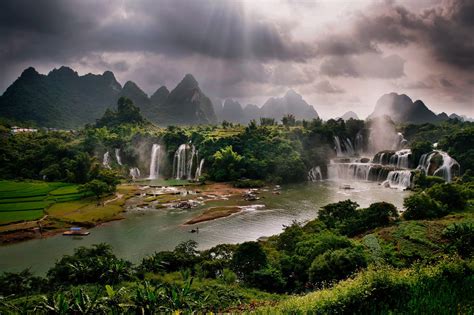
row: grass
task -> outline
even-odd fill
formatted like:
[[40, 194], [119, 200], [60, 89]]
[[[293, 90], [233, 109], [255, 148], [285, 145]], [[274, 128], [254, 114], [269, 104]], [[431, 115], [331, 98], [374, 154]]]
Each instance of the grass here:
[[474, 274], [474, 265], [472, 261], [442, 261], [439, 265], [400, 270], [393, 269], [386, 267], [369, 269], [358, 274], [353, 278], [339, 282], [334, 287], [317, 291], [303, 296], [293, 297], [283, 301], [275, 307], [261, 308], [261, 313], [276, 314], [286, 313], [299, 314], [307, 313], [316, 314], [390, 314], [394, 313], [413, 314], [441, 314], [470, 313], [474, 311]]
[[54, 203], [59, 203], [68, 201], [81, 200], [84, 196], [78, 190], [78, 185], [56, 182], [52, 183], [39, 181], [14, 181], [2, 180], [0, 183], [0, 225], [24, 221], [33, 220], [40, 218], [44, 215], [44, 210]]
[[5, 211], [9, 212], [18, 211], [39, 210], [43, 210], [45, 208], [49, 205], [50, 205], [50, 202], [40, 201], [35, 201], [33, 202], [26, 202], [14, 203], [0, 204], [0, 213]]
[[95, 223], [116, 218], [123, 210], [122, 206], [124, 202], [122, 199], [115, 200], [104, 205], [97, 205], [95, 198], [87, 198], [84, 199], [54, 204], [46, 210], [47, 214], [52, 218], [62, 221], [73, 223]]
[[43, 210], [30, 210], [26, 211], [19, 211], [1, 212], [0, 215], [0, 224], [5, 224], [13, 222], [23, 221], [27, 221], [36, 220], [41, 218], [45, 215], [44, 214]]

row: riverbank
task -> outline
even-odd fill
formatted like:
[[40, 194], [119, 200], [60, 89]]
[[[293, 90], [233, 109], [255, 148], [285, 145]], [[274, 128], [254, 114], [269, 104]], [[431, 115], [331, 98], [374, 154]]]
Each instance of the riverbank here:
[[[0, 226], [0, 246], [29, 240], [46, 238], [60, 234], [74, 226], [78, 226], [86, 228], [92, 228], [111, 221], [122, 220], [126, 211], [152, 211], [177, 208], [188, 209], [214, 201], [224, 200], [243, 195], [247, 189], [233, 187], [230, 183], [185, 184], [178, 186], [158, 186], [144, 182], [133, 184], [122, 184], [117, 187], [117, 193], [102, 200], [100, 204], [92, 197], [69, 201], [55, 203], [43, 210], [43, 216], [37, 220], [14, 222]], [[198, 216], [196, 223], [221, 218], [241, 210], [237, 207], [232, 210], [220, 211], [212, 210]]]
[[87, 228], [91, 228], [104, 223], [113, 221], [123, 219], [122, 213], [125, 211], [126, 200], [134, 196], [138, 190], [138, 186], [134, 185], [118, 185], [116, 194], [105, 198], [98, 204], [95, 198], [90, 197], [69, 201], [55, 203], [51, 205], [43, 210], [43, 214], [42, 219], [23, 222], [15, 222], [0, 226], [0, 245], [10, 244], [33, 239], [37, 239], [49, 237], [62, 233], [73, 226], [79, 226]]

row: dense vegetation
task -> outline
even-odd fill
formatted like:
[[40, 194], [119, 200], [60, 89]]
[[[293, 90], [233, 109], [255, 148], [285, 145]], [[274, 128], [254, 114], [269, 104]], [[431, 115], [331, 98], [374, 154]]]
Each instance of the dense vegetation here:
[[[474, 226], [473, 205], [474, 194], [472, 148], [474, 125], [454, 120], [436, 124], [398, 126], [409, 141], [415, 161], [433, 149], [433, 141], [461, 163], [463, 176], [448, 184], [418, 171], [416, 191], [405, 200], [403, 214], [390, 203], [380, 202], [363, 209], [349, 199], [317, 209], [320, 217], [309, 222], [297, 222], [285, 228], [284, 232], [263, 242], [248, 242], [236, 245], [224, 244], [199, 252], [195, 241], [180, 243], [174, 250], [154, 253], [135, 265], [114, 255], [112, 250], [106, 243], [77, 249], [73, 255], [65, 256], [50, 269], [45, 277], [34, 276], [27, 270], [20, 273], [5, 273], [0, 276], [0, 312], [21, 313], [30, 312], [53, 313], [146, 313], [180, 311], [218, 311], [259, 310], [272, 312], [303, 311], [331, 313], [417, 312], [436, 309], [448, 312], [472, 312], [474, 306], [469, 298], [474, 294], [473, 263]], [[43, 180], [48, 182], [6, 182], [0, 195], [0, 223], [12, 222], [6, 213], [22, 214], [24, 220], [40, 219], [47, 209], [50, 218], [72, 222], [83, 222], [79, 215], [87, 216], [89, 204], [80, 198], [94, 195], [98, 204], [103, 196], [114, 192], [120, 180], [128, 179], [129, 167], [136, 166], [147, 170], [152, 143], [160, 143], [164, 149], [163, 175], [169, 178], [175, 152], [179, 145], [191, 142], [206, 160], [205, 176], [200, 180], [233, 181], [237, 187], [260, 187], [266, 182], [283, 183], [304, 181], [310, 168], [318, 165], [326, 172], [325, 166], [334, 155], [334, 137], [348, 138], [355, 143], [358, 135], [367, 139], [371, 122], [359, 120], [299, 121], [292, 115], [285, 116], [281, 125], [268, 117], [244, 126], [225, 122], [220, 126], [175, 127], [159, 128], [146, 122], [131, 101], [121, 97], [116, 111], [110, 110], [94, 124], [77, 131], [45, 131], [11, 134], [7, 123], [0, 130], [0, 178], [12, 180]], [[121, 151], [122, 163], [112, 159], [109, 167], [100, 162], [105, 152]], [[15, 195], [16, 184], [32, 186], [29, 194]], [[113, 216], [120, 205], [110, 203], [102, 212], [110, 211]], [[308, 294], [302, 297], [287, 294]], [[62, 209], [60, 218], [56, 205]]]
[[[245, 178], [280, 183], [304, 181], [310, 168], [320, 166], [325, 177], [328, 160], [335, 156], [334, 147], [334, 137], [347, 138], [356, 144], [356, 138], [362, 135], [366, 147], [371, 122], [351, 119], [347, 121], [331, 119], [325, 122], [317, 119], [310, 121], [297, 121], [289, 115], [283, 119], [283, 125], [268, 123], [268, 119], [262, 119], [260, 126], [253, 120], [246, 127], [225, 122], [220, 126], [200, 126], [183, 128], [172, 126], [162, 129], [149, 124], [143, 119], [138, 108], [128, 99], [120, 98], [117, 111], [108, 110], [96, 124], [75, 132], [55, 131], [31, 133], [9, 134], [7, 125], [2, 128], [3, 132], [0, 138], [0, 178], [15, 179], [44, 179], [50, 181], [62, 181], [83, 184], [97, 178], [103, 154], [119, 148], [124, 166], [112, 161], [112, 166], [123, 178], [128, 177], [129, 167], [136, 166], [143, 170], [148, 170], [150, 151], [153, 143], [160, 143], [165, 149], [165, 161], [161, 172], [166, 178], [171, 176], [174, 154], [179, 145], [191, 142], [199, 152], [200, 158], [206, 158], [205, 168], [208, 178], [215, 181], [231, 181]], [[431, 124], [401, 126], [401, 131], [405, 132], [413, 151], [411, 164], [416, 166], [421, 155], [431, 151], [433, 142], [437, 142], [440, 148], [446, 151], [461, 164], [461, 173], [474, 168], [473, 151], [474, 127], [472, 123], [452, 120], [435, 125]]]
[[[28, 270], [18, 273], [4, 273], [0, 278], [0, 312], [23, 312], [30, 311], [60, 314], [67, 311], [102, 313], [152, 313], [176, 311], [212, 311], [251, 310], [258, 306], [267, 312], [309, 311], [317, 313], [339, 313], [422, 312], [426, 311], [470, 313], [474, 310], [471, 297], [474, 293], [474, 234], [473, 183], [461, 178], [456, 184], [439, 184], [406, 198], [407, 210], [400, 215], [392, 204], [381, 202], [362, 209], [355, 203], [349, 200], [327, 205], [321, 208], [317, 219], [302, 224], [297, 222], [285, 228], [284, 232], [262, 242], [247, 242], [236, 245], [223, 244], [207, 250], [197, 251], [197, 242], [189, 241], [179, 244], [174, 250], [154, 253], [136, 265], [115, 256], [108, 245], [100, 244], [76, 249], [73, 255], [64, 256], [49, 270], [45, 278], [32, 275]], [[423, 210], [435, 203], [445, 211], [433, 215]], [[295, 293], [308, 295], [289, 297], [285, 294]]]

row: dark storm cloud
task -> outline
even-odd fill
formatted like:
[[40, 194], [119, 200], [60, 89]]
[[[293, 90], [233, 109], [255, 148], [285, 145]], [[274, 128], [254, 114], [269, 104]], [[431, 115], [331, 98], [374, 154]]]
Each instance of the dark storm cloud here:
[[313, 55], [311, 46], [301, 42], [294, 42], [287, 31], [252, 14], [247, 15], [239, 2], [223, 1], [195, 1], [171, 0], [150, 1], [146, 0], [129, 2], [121, 5], [118, 1], [113, 2], [44, 0], [35, 2], [29, 1], [3, 1], [0, 16], [0, 32], [6, 36], [8, 50], [2, 51], [2, 57], [13, 58], [46, 57], [53, 58], [62, 57], [66, 58], [90, 51], [143, 51], [189, 55], [197, 53], [218, 58], [247, 58], [303, 61]]

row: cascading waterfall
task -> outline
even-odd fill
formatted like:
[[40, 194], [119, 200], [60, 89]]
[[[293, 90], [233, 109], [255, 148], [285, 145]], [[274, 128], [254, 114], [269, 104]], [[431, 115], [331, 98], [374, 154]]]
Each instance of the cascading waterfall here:
[[130, 168], [129, 173], [132, 178], [132, 180], [135, 180], [141, 176], [141, 174], [140, 170], [136, 167], [132, 168]]
[[411, 154], [411, 149], [405, 149], [397, 151], [396, 150], [395, 154], [390, 157], [389, 165], [390, 164], [395, 166], [398, 168], [409, 168], [409, 158]]
[[335, 146], [337, 158], [338, 157], [344, 156], [343, 155], [340, 141], [338, 136], [334, 136]]
[[196, 169], [195, 176], [195, 180], [197, 181], [201, 177], [202, 171], [202, 170], [204, 163], [205, 160], [203, 159], [201, 159], [199, 165]]
[[[417, 168], [423, 170], [426, 175], [440, 176], [447, 182], [451, 182], [453, 177], [453, 171], [459, 169], [460, 167], [459, 163], [445, 152], [440, 150], [435, 150], [435, 151], [428, 153], [423, 154], [420, 159], [419, 164]], [[436, 166], [433, 160], [437, 156], [441, 157], [443, 162], [438, 167], [433, 170], [432, 164]]]
[[159, 175], [159, 171], [161, 155], [161, 146], [157, 144], [153, 144], [151, 154], [150, 166], [149, 173], [149, 179], [157, 179]]
[[115, 155], [117, 163], [121, 166], [123, 165], [121, 161], [120, 153], [120, 149], [118, 148], [116, 148], [115, 151]]
[[349, 156], [353, 156], [355, 155], [355, 151], [353, 146], [351, 140], [347, 138], [342, 140], [342, 143], [339, 137], [340, 136], [334, 136], [334, 140], [336, 153], [337, 157]]
[[369, 180], [369, 176], [373, 167], [373, 164], [369, 163], [352, 162], [344, 163], [339, 163], [332, 161], [328, 166], [328, 178], [332, 180]]
[[185, 179], [192, 180], [192, 171], [194, 160], [196, 155], [196, 151], [194, 145], [188, 144], [181, 144], [175, 153], [173, 161], [173, 178], [178, 179]]
[[349, 156], [353, 156], [355, 155], [355, 151], [351, 141], [349, 138], [346, 138], [345, 141], [346, 146], [345, 144], [346, 151]]
[[308, 173], [308, 180], [312, 182], [320, 181], [323, 179], [320, 166], [316, 166], [312, 168], [311, 168]]
[[[400, 189], [410, 189], [413, 185], [412, 179], [414, 170], [410, 169], [412, 163], [413, 165], [411, 149], [406, 148], [407, 141], [402, 134], [393, 132], [389, 137], [381, 137], [394, 149], [390, 150], [377, 151], [371, 160], [369, 157], [353, 158], [355, 152], [359, 152], [360, 144], [363, 139], [360, 137], [356, 137], [356, 142], [355, 151], [350, 139], [342, 139], [337, 136], [334, 137], [334, 141], [337, 158], [332, 159], [327, 166], [327, 176], [329, 180], [344, 181], [373, 181], [382, 182], [383, 186]], [[453, 176], [460, 173], [460, 164], [444, 151], [436, 150], [421, 156], [417, 169], [422, 170], [425, 174], [442, 177], [447, 182], [452, 181]], [[322, 177], [317, 172], [316, 168], [312, 168], [308, 173], [308, 181], [314, 181]], [[375, 140], [375, 130], [371, 132], [371, 137]], [[383, 147], [383, 143], [377, 143], [379, 147]], [[369, 147], [378, 147], [369, 143]]]
[[105, 168], [111, 169], [110, 162], [110, 154], [108, 151], [104, 153], [103, 157], [103, 161], [102, 163]]
[[399, 170], [395, 171], [390, 171], [388, 174], [387, 179], [381, 184], [383, 185], [392, 188], [400, 189], [405, 190], [403, 189], [411, 188], [411, 183], [412, 171], [410, 170]]
[[196, 152], [197, 154], [197, 152], [194, 145], [191, 145], [191, 156], [188, 160], [187, 167], [187, 171], [186, 176], [187, 174], [187, 178], [189, 181], [192, 177], [192, 169], [195, 156], [197, 157]]

